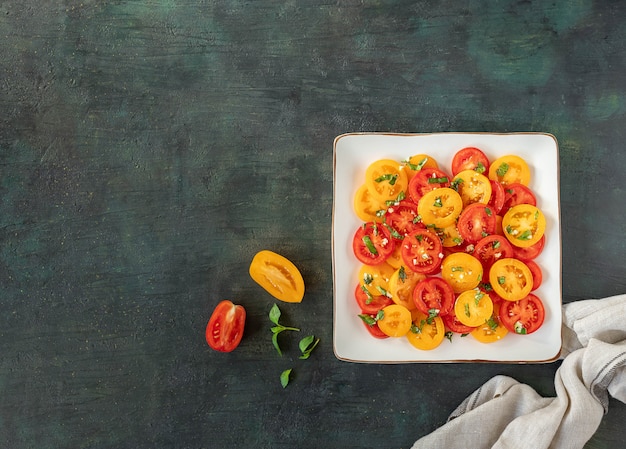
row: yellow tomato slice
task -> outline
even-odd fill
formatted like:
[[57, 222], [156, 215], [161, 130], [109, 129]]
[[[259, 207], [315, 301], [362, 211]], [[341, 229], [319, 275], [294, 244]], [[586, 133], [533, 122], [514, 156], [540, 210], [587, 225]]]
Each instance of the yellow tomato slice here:
[[463, 243], [463, 239], [460, 235], [457, 227], [455, 223], [442, 229], [438, 229], [437, 233], [440, 237], [442, 241], [442, 246], [449, 248], [461, 245]]
[[515, 183], [520, 183], [526, 186], [530, 184], [531, 174], [530, 169], [525, 160], [518, 156], [514, 155], [507, 155], [499, 158], [492, 162], [489, 169], [489, 179], [500, 182], [503, 185]]
[[378, 210], [383, 208], [380, 201], [375, 198], [370, 192], [366, 184], [362, 184], [357, 191], [354, 198], [354, 209], [357, 216], [364, 222], [372, 222], [380, 219], [376, 215]]
[[445, 337], [445, 326], [441, 318], [437, 316], [433, 317], [429, 317], [423, 313], [419, 312], [413, 322], [413, 325], [408, 333], [406, 334], [407, 338], [411, 345], [420, 350], [431, 350], [439, 346]]
[[434, 158], [425, 154], [418, 154], [410, 157], [406, 164], [408, 177], [409, 180], [419, 171], [424, 168], [438, 168], [438, 164]]
[[257, 253], [254, 257], [249, 268], [249, 273], [252, 279], [256, 282], [275, 298], [281, 301], [293, 303], [298, 303], [302, 301], [305, 289], [304, 282], [301, 273], [293, 263], [286, 258], [274, 252], [268, 250], [264, 250]]
[[546, 220], [544, 214], [535, 206], [528, 204], [519, 204], [508, 210], [502, 219], [502, 226], [503, 232], [507, 239], [514, 245], [518, 247], [529, 247], [535, 244], [543, 237], [546, 227]]
[[489, 272], [489, 281], [495, 293], [504, 299], [510, 301], [516, 301], [524, 298], [531, 292], [533, 285], [533, 280], [532, 273], [526, 264], [517, 259], [511, 258], [505, 258], [497, 261], [493, 264]]
[[408, 179], [406, 170], [399, 162], [389, 159], [381, 159], [370, 164], [366, 170], [365, 183], [372, 196], [381, 202], [397, 199], [401, 192], [406, 192], [408, 184]]
[[492, 187], [489, 179], [485, 176], [473, 170], [463, 170], [456, 175], [452, 182], [462, 199], [464, 207], [470, 204], [478, 202], [479, 203], [488, 204], [492, 193]]
[[439, 188], [428, 192], [421, 197], [418, 203], [418, 212], [424, 225], [431, 225], [437, 228], [445, 228], [454, 224], [463, 209], [463, 203], [461, 197], [454, 189], [448, 188]]
[[396, 269], [400, 268], [404, 263], [401, 252], [402, 247], [400, 244], [396, 244], [394, 250], [391, 254], [386, 260], [385, 262], [391, 266]]
[[391, 277], [395, 270], [385, 262], [384, 263], [372, 266], [363, 264], [359, 271], [359, 283], [367, 289], [372, 296], [377, 296], [381, 295], [390, 296], [388, 284]]
[[413, 298], [413, 291], [416, 285], [422, 280], [426, 278], [425, 274], [418, 273], [401, 266], [391, 276], [388, 283], [390, 293], [391, 293], [394, 303], [405, 306], [407, 309], [412, 310], [416, 308]]
[[455, 314], [458, 321], [467, 326], [476, 327], [485, 323], [492, 316], [493, 310], [493, 303], [489, 295], [477, 288], [465, 291], [459, 295], [455, 303]]
[[504, 325], [500, 322], [499, 315], [500, 304], [494, 304], [494, 311], [490, 320], [475, 328], [471, 333], [472, 336], [481, 343], [492, 343], [500, 340], [509, 333]]
[[481, 262], [472, 255], [462, 252], [450, 254], [442, 260], [442, 277], [452, 288], [455, 293], [458, 293], [473, 289], [478, 286], [482, 279], [483, 275], [483, 268]]
[[411, 311], [405, 307], [397, 304], [392, 304], [382, 309], [383, 316], [377, 322], [379, 329], [386, 335], [390, 337], [401, 337], [405, 335], [409, 332], [412, 323], [411, 318]]

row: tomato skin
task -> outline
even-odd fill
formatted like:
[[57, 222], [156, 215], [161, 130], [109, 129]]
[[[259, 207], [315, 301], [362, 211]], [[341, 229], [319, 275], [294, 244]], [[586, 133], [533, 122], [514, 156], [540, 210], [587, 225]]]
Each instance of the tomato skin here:
[[492, 188], [492, 193], [488, 203], [488, 206], [497, 214], [501, 214], [505, 201], [505, 190], [503, 185], [499, 181], [489, 180]]
[[476, 243], [473, 255], [481, 262], [486, 271], [498, 260], [505, 258], [510, 258], [514, 257], [514, 249], [507, 239], [503, 236], [495, 234], [483, 238]]
[[464, 170], [473, 170], [479, 173], [487, 175], [488, 174], [490, 165], [488, 157], [479, 148], [473, 147], [467, 147], [458, 151], [453, 157], [451, 165], [452, 174], [455, 175]]
[[542, 271], [538, 264], [531, 260], [525, 262], [531, 272], [533, 279], [533, 286], [531, 291], [537, 290], [541, 286], [543, 279]]
[[536, 206], [537, 202], [534, 193], [526, 186], [520, 183], [508, 184], [504, 189], [505, 194], [503, 206], [500, 213], [505, 214], [511, 207], [521, 204], [528, 204]]
[[463, 239], [474, 244], [487, 235], [495, 234], [497, 222], [496, 215], [487, 205], [479, 203], [474, 203], [467, 206], [460, 214], [457, 225], [460, 234]]
[[545, 310], [542, 301], [535, 295], [531, 293], [526, 297], [520, 300], [512, 302], [502, 302], [500, 313], [500, 318], [505, 327], [512, 333], [523, 334], [531, 334], [540, 328], [544, 321], [545, 317]]
[[[450, 177], [443, 171], [437, 168], [424, 168], [414, 175], [409, 182], [408, 187], [408, 192], [409, 196], [413, 202], [417, 203], [424, 194], [435, 189], [450, 186]], [[446, 180], [442, 182], [432, 182], [436, 179]]]
[[529, 247], [519, 247], [513, 246], [515, 256], [514, 257], [521, 260], [525, 262], [532, 260], [539, 256], [542, 252], [544, 248], [545, 244], [545, 234], [538, 242], [533, 245]]
[[[379, 328], [377, 323], [370, 325], [364, 321], [362, 321], [365, 327], [368, 331], [372, 337], [379, 339], [385, 339], [389, 338], [389, 336], [383, 333]], [[375, 319], [375, 314], [367, 314], [373, 319]]]
[[392, 299], [384, 295], [371, 295], [371, 300], [361, 284], [357, 284], [355, 292], [355, 298], [358, 305], [362, 313], [372, 315], [376, 315], [377, 312], [388, 305], [392, 304]]
[[475, 327], [468, 326], [464, 324], [459, 321], [453, 308], [450, 313], [442, 317], [441, 317], [443, 321], [446, 328], [455, 333], [460, 334], [468, 334], [472, 332], [475, 328]]
[[444, 316], [450, 313], [454, 305], [455, 296], [453, 291], [449, 284], [439, 277], [430, 277], [419, 282], [416, 286], [413, 292], [413, 301], [416, 307], [423, 313], [428, 315], [431, 309], [438, 309], [438, 316]]
[[[395, 242], [390, 233], [383, 225], [375, 222], [367, 222], [358, 228], [353, 238], [353, 251], [358, 260], [363, 264], [372, 265], [377, 265], [383, 262], [390, 256], [393, 251], [395, 246]], [[375, 250], [375, 253], [371, 251], [365, 241], [367, 238]]]
[[243, 336], [246, 316], [246, 312], [243, 306], [234, 304], [228, 300], [222, 300], [215, 308], [208, 322], [205, 332], [205, 337], [208, 345], [213, 349], [219, 352], [232, 352], [239, 344]]
[[275, 298], [283, 302], [298, 303], [302, 301], [305, 289], [304, 281], [300, 272], [296, 266], [286, 258], [274, 252], [267, 250], [262, 250], [255, 255], [249, 267], [249, 273], [252, 279], [256, 282]]
[[402, 257], [405, 264], [410, 270], [424, 274], [432, 274], [439, 270], [441, 264], [442, 246], [439, 237], [428, 229], [421, 229], [405, 237], [402, 243]]

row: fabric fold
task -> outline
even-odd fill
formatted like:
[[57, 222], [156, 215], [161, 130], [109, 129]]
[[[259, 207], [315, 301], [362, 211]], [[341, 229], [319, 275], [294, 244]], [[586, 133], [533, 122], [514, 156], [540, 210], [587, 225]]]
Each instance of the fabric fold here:
[[450, 416], [446, 424], [415, 442], [412, 449], [437, 448], [469, 448], [519, 449], [531, 447], [539, 449], [582, 448], [595, 432], [608, 408], [609, 395], [626, 403], [626, 330], [623, 325], [626, 315], [626, 294], [603, 299], [577, 301], [563, 306], [563, 349], [561, 355], [563, 361], [555, 376], [556, 397], [542, 397], [531, 387], [506, 376], [495, 376], [465, 399]]

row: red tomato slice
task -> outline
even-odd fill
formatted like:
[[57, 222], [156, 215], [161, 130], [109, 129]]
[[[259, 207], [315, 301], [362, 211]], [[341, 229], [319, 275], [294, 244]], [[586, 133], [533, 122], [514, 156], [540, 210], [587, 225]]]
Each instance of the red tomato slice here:
[[464, 170], [473, 170], [478, 172], [487, 176], [489, 172], [489, 159], [480, 149], [473, 147], [467, 147], [460, 150], [454, 155], [451, 166], [453, 176]]
[[471, 243], [476, 243], [481, 239], [488, 235], [495, 234], [497, 221], [495, 212], [490, 209], [489, 206], [481, 203], [474, 203], [467, 206], [461, 213], [458, 219], [457, 225], [459, 233], [463, 239]]
[[545, 244], [545, 234], [538, 242], [531, 246], [526, 248], [520, 247], [513, 247], [515, 256], [514, 257], [521, 260], [525, 262], [532, 260], [539, 256], [542, 252], [544, 248]]
[[401, 240], [407, 235], [418, 228], [424, 228], [424, 225], [416, 221], [418, 215], [417, 210], [417, 205], [410, 201], [402, 201], [397, 205], [389, 206], [385, 215], [385, 223], [392, 228], [391, 235], [395, 238]]
[[436, 272], [440, 267], [443, 256], [442, 250], [443, 246], [439, 237], [428, 229], [422, 229], [416, 231], [405, 237], [401, 245], [401, 252], [402, 258], [407, 267], [413, 271], [425, 274], [431, 274]]
[[357, 284], [355, 292], [355, 298], [360, 309], [362, 313], [366, 314], [375, 315], [378, 311], [384, 307], [393, 303], [392, 299], [384, 295], [372, 295], [365, 291], [361, 285], [362, 284]]
[[492, 188], [492, 193], [488, 205], [496, 214], [500, 214], [503, 208], [505, 201], [505, 188], [499, 181], [489, 180]]
[[529, 334], [534, 332], [542, 326], [545, 316], [545, 310], [542, 302], [535, 294], [530, 294], [526, 297], [517, 301], [503, 301], [500, 310], [500, 318], [503, 325], [511, 332], [519, 334]]
[[359, 227], [356, 232], [353, 239], [353, 250], [356, 257], [361, 263], [369, 265], [377, 265], [385, 261], [394, 250], [395, 244], [389, 231], [382, 224], [374, 222], [368, 222]]
[[533, 286], [531, 292], [537, 289], [541, 286], [543, 277], [542, 276], [542, 271], [538, 264], [532, 260], [530, 260], [525, 262], [531, 272], [533, 279]]
[[437, 277], [430, 277], [419, 282], [416, 286], [413, 292], [413, 300], [417, 308], [424, 313], [428, 315], [432, 309], [438, 310], [438, 316], [444, 316], [449, 314], [453, 307], [455, 298], [454, 292], [450, 285], [442, 279]]
[[485, 272], [498, 260], [502, 258], [509, 258], [514, 257], [514, 249], [506, 237], [495, 234], [483, 238], [476, 243], [473, 255], [475, 257], [480, 261], [484, 268]]
[[[371, 336], [378, 339], [384, 339], [389, 338], [389, 336], [383, 333], [380, 329], [377, 323], [372, 324], [372, 325], [369, 324], [364, 321], [362, 321], [366, 329], [367, 329]], [[367, 314], [373, 319], [375, 319], [375, 315]]]
[[424, 194], [437, 188], [446, 187], [450, 187], [451, 180], [449, 176], [442, 170], [435, 168], [422, 168], [410, 181], [408, 187], [409, 196], [413, 202], [417, 203]]
[[519, 204], [528, 204], [536, 206], [536, 198], [531, 189], [524, 185], [519, 183], [507, 184], [504, 190], [505, 194], [504, 203], [500, 213], [503, 215], [512, 207]]
[[212, 314], [207, 325], [205, 333], [206, 340], [209, 346], [213, 349], [220, 352], [231, 352], [238, 346], [243, 336], [245, 324], [246, 313], [243, 306], [234, 304], [228, 300], [223, 300], [217, 305]]
[[441, 317], [443, 321], [446, 328], [455, 333], [460, 334], [468, 334], [472, 332], [475, 328], [466, 325], [460, 322], [457, 318], [453, 307], [449, 314]]

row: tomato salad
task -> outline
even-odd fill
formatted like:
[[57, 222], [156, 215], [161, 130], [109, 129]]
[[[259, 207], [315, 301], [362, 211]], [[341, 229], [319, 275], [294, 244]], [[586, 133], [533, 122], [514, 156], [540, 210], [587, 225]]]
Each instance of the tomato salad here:
[[354, 199], [355, 214], [364, 222], [353, 234], [353, 251], [361, 266], [354, 296], [360, 311], [359, 317], [370, 334], [376, 338], [403, 337], [417, 349], [432, 350], [454, 335], [470, 335], [482, 343], [497, 342], [509, 333], [522, 335], [534, 333], [544, 322], [545, 310], [541, 299], [533, 293], [542, 283], [541, 267], [533, 260], [541, 253], [545, 243], [546, 218], [537, 205], [537, 199], [530, 187], [531, 171], [525, 160], [515, 155], [506, 155], [491, 161], [480, 148], [466, 147], [454, 154], [449, 172], [428, 155], [421, 153], [401, 162], [388, 159], [376, 160], [368, 168]]

